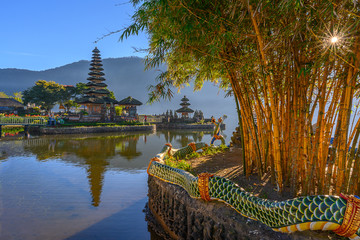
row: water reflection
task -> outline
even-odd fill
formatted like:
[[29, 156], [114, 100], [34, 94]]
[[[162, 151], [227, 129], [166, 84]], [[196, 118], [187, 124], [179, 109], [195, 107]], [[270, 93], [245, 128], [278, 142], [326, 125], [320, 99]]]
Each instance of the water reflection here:
[[[1, 142], [0, 147], [0, 160], [6, 161], [9, 156], [16, 155], [24, 155], [33, 154], [39, 162], [46, 162], [50, 160], [60, 160], [69, 164], [85, 168], [88, 180], [90, 193], [92, 197], [92, 204], [95, 208], [100, 205], [105, 172], [108, 170], [127, 171], [145, 169], [147, 162], [142, 160], [138, 161], [140, 156], [145, 155], [148, 160], [167, 142], [171, 142], [174, 147], [184, 147], [190, 142], [196, 142], [203, 141], [204, 135], [210, 137], [211, 132], [195, 131], [161, 131], [156, 133], [157, 139], [153, 137], [151, 133], [125, 134], [96, 134], [87, 136], [75, 135], [69, 135], [47, 136], [14, 141]], [[151, 138], [149, 144], [147, 138]], [[145, 144], [150, 145], [148, 148]]]
[[87, 176], [90, 188], [90, 192], [92, 197], [92, 205], [95, 207], [99, 206], [100, 202], [100, 198], [102, 191], [104, 175], [109, 165], [109, 160], [117, 155], [124, 156], [127, 160], [131, 160], [142, 155], [142, 152], [137, 151], [137, 143], [141, 135], [146, 137], [147, 133], [142, 134], [126, 135], [95, 136], [86, 138], [77, 136], [73, 138], [68, 138], [56, 137], [52, 138], [48, 137], [26, 140], [24, 146], [24, 151], [33, 153], [39, 161], [46, 161], [50, 159], [59, 158], [63, 160], [86, 168]]
[[136, 146], [139, 139], [142, 134], [136, 135], [124, 135], [102, 136], [82, 137], [76, 136], [73, 138], [69, 138], [53, 137], [55, 138], [45, 137], [26, 140], [24, 146], [24, 150], [33, 154], [36, 155], [37, 159], [41, 161], [45, 161], [52, 158], [57, 158], [59, 157], [65, 160], [68, 156], [70, 154], [76, 155], [80, 159], [88, 159], [90, 160], [95, 159], [100, 161], [102, 160], [106, 160], [119, 154], [128, 157], [129, 160], [141, 155], [141, 152], [136, 152]]
[[146, 169], [150, 159], [159, 151], [166, 142], [171, 142], [176, 149], [194, 141], [210, 141], [212, 132], [176, 131], [162, 131], [157, 133], [117, 134], [68, 135], [33, 137], [29, 139], [18, 139], [6, 141], [0, 141], [0, 239], [85, 239], [89, 236], [97, 236], [97, 239], [149, 239], [153, 237], [148, 231], [143, 209], [147, 200], [147, 178]]
[[[137, 143], [139, 139], [139, 136], [128, 136], [125, 141], [123, 141], [119, 144], [116, 145], [116, 148], [119, 149], [119, 154], [124, 157], [128, 160], [132, 160], [134, 158], [142, 155], [142, 152], [138, 151], [137, 148]], [[143, 135], [144, 143], [146, 143], [146, 135]]]
[[157, 135], [164, 135], [166, 142], [171, 143], [173, 144], [171, 145], [178, 145], [178, 147], [185, 147], [188, 143], [193, 142], [199, 142], [203, 141], [205, 134], [209, 135], [213, 132], [209, 131], [195, 131], [173, 130], [171, 131], [161, 131], [157, 132]]

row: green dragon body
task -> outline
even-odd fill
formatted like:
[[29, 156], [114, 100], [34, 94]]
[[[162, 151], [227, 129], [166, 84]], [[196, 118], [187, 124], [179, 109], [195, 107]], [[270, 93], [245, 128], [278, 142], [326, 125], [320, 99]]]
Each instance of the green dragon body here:
[[[345, 197], [329, 196], [324, 195], [300, 197], [280, 202], [263, 199], [256, 197], [245, 191], [236, 184], [225, 178], [217, 176], [207, 175], [206, 189], [208, 196], [208, 200], [216, 200], [224, 202], [232, 207], [239, 213], [244, 216], [261, 222], [267, 225], [276, 231], [289, 233], [289, 232], [309, 230], [333, 230], [343, 236], [347, 236], [351, 239], [360, 239], [359, 214], [357, 210], [358, 204], [352, 212], [356, 215], [352, 221], [348, 224], [343, 224], [344, 221], [348, 223], [349, 215], [346, 215], [349, 200]], [[177, 155], [182, 157], [191, 152], [189, 146], [178, 150], [171, 149], [171, 146], [165, 146], [160, 154], [150, 162], [148, 169], [148, 174], [167, 182], [178, 185], [185, 189], [191, 197], [204, 199], [200, 187], [201, 183], [200, 176], [196, 177], [186, 171], [174, 168], [161, 163], [164, 157], [175, 156], [178, 151]], [[348, 231], [344, 234], [339, 233], [340, 225], [343, 229], [345, 225], [349, 228], [357, 228], [352, 231]], [[197, 143], [198, 149], [205, 147], [205, 143]]]

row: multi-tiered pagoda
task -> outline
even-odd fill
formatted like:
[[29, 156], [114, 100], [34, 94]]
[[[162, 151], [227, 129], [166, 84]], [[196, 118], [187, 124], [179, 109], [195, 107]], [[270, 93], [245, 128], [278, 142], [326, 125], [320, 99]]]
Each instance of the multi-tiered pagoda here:
[[181, 100], [182, 102], [180, 104], [182, 107], [180, 109], [176, 110], [176, 112], [182, 114], [183, 119], [184, 118], [188, 118], [190, 116], [188, 116], [189, 114], [194, 112], [194, 110], [190, 109], [188, 106], [190, 105], [189, 100], [185, 95]]
[[89, 73], [90, 77], [86, 79], [90, 81], [85, 85], [89, 88], [84, 92], [85, 96], [78, 101], [79, 104], [85, 106], [89, 115], [102, 115], [106, 114], [107, 108], [117, 103], [117, 101], [108, 97], [110, 92], [106, 89], [107, 85], [103, 82], [105, 81], [102, 65], [103, 67], [99, 49], [98, 51], [97, 46], [93, 51], [93, 56], [91, 62], [91, 68], [88, 69], [92, 72]]

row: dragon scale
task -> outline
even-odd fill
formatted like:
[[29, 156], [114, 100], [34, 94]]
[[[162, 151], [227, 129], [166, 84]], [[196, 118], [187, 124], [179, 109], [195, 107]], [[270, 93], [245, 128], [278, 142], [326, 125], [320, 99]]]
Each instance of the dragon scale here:
[[[205, 188], [202, 187], [203, 183], [201, 176], [197, 177], [188, 172], [168, 166], [162, 163], [162, 160], [170, 156], [174, 156], [177, 151], [182, 151], [177, 155], [182, 156], [189, 153], [189, 146], [172, 152], [171, 146], [165, 146], [162, 151], [150, 162], [147, 170], [148, 174], [167, 182], [178, 185], [185, 189], [191, 197], [206, 200], [202, 195], [203, 188], [208, 196], [208, 200], [216, 200], [224, 202], [233, 208], [239, 213], [244, 216], [261, 222], [272, 228], [275, 231], [290, 233], [289, 232], [309, 230], [329, 230], [338, 231], [343, 224], [346, 213], [348, 200], [342, 197], [323, 195], [300, 197], [284, 201], [272, 201], [256, 197], [242, 189], [236, 184], [225, 178], [208, 174], [206, 180], [206, 184]], [[340, 235], [349, 237], [351, 239], [360, 239], [360, 219], [355, 217], [355, 223], [347, 224], [357, 228], [349, 236], [349, 232]], [[206, 146], [206, 144], [198, 143], [196, 150]]]

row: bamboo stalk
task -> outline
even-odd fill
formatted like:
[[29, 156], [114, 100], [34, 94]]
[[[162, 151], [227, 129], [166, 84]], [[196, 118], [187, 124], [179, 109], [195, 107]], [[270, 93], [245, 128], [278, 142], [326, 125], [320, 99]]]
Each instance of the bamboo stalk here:
[[[274, 138], [273, 141], [273, 148], [274, 160], [277, 176], [277, 182], [280, 193], [283, 189], [283, 184], [281, 164], [281, 154], [280, 145], [279, 130], [279, 126], [275, 109], [275, 102], [273, 90], [269, 73], [266, 76], [266, 85], [271, 103], [270, 107], [272, 116], [271, 117], [272, 121]], [[248, 6], [249, 12], [257, 38], [262, 59], [266, 69], [267, 61], [265, 55], [263, 41], [256, 21], [250, 3]]]

